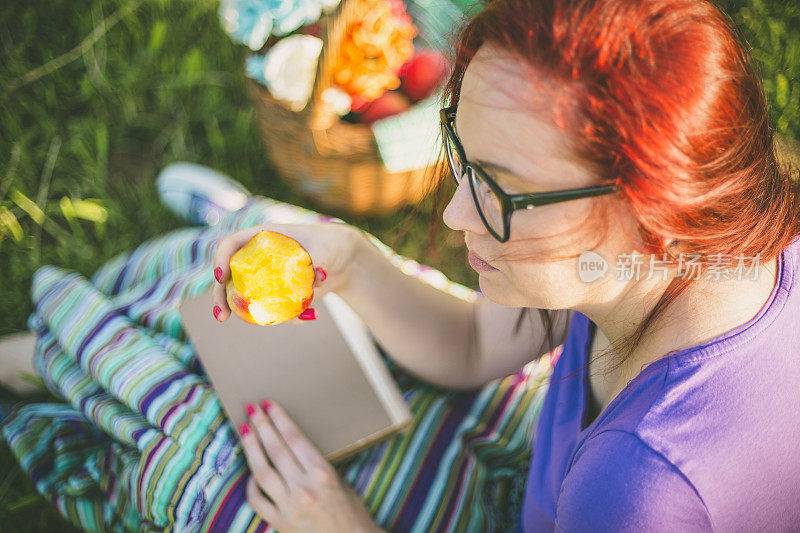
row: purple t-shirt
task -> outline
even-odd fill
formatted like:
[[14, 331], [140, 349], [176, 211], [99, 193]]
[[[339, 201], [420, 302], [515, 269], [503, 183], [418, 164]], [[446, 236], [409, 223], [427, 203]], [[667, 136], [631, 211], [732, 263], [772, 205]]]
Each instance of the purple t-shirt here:
[[590, 425], [582, 430], [589, 390], [585, 367], [594, 324], [584, 315], [575, 311], [562, 352], [555, 366], [538, 425], [527, 482], [520, 528], [525, 532], [556, 531], [800, 531], [800, 286], [800, 237], [787, 247], [778, 258], [778, 280], [767, 302], [751, 320], [699, 346], [688, 348], [646, 366]]

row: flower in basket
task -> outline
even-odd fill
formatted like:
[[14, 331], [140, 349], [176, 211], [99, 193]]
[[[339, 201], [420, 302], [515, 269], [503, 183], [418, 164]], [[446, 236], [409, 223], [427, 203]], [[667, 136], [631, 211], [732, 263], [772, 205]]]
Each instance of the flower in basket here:
[[340, 51], [332, 67], [333, 80], [356, 100], [372, 101], [378, 98], [386, 91], [400, 87], [399, 70], [413, 55], [414, 50], [412, 41], [417, 31], [405, 9], [402, 0], [358, 0], [353, 18], [342, 39]]
[[253, 50], [261, 50], [271, 34], [284, 36], [303, 26], [317, 21], [323, 13], [331, 13], [341, 0], [220, 0], [219, 16], [223, 29], [236, 41], [246, 45]]
[[285, 104], [293, 111], [301, 111], [306, 105], [313, 90], [317, 66], [323, 43], [321, 39], [312, 35], [294, 34], [279, 40], [263, 55], [252, 54], [246, 61], [247, 75], [265, 85], [273, 97]]

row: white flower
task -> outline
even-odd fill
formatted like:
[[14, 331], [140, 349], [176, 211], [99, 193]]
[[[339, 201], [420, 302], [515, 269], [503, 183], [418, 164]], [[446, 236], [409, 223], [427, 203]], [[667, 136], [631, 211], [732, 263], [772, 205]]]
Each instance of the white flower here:
[[349, 94], [337, 87], [330, 87], [321, 93], [321, 98], [336, 114], [341, 116], [346, 114], [350, 111], [352, 100]]
[[246, 67], [248, 75], [266, 85], [273, 97], [284, 102], [294, 111], [300, 111], [304, 109], [312, 93], [316, 75], [317, 66], [322, 48], [322, 40], [314, 36], [302, 34], [296, 34], [284, 38], [275, 43], [264, 56], [254, 55], [248, 58]]

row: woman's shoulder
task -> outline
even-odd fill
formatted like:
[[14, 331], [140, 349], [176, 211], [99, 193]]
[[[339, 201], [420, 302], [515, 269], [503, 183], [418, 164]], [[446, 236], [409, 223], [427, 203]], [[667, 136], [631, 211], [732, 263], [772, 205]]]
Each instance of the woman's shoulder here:
[[673, 530], [688, 531], [712, 531], [712, 520], [704, 500], [690, 479], [666, 456], [634, 433], [621, 430], [605, 430], [597, 433], [576, 452], [560, 493], [557, 505], [556, 521], [560, 529], [568, 531], [587, 530], [608, 531], [631, 530], [652, 530], [660, 524]]
[[[685, 503], [690, 520], [688, 530], [706, 530], [703, 524], [707, 512], [709, 522], [721, 531], [738, 529], [737, 516], [760, 517], [766, 523], [789, 525], [800, 522], [800, 494], [794, 488], [800, 472], [800, 432], [796, 428], [796, 413], [800, 411], [800, 365], [761, 367], [748, 358], [737, 363], [727, 372], [706, 364], [691, 366], [691, 373], [675, 378], [665, 369], [652, 372], [636, 394], [631, 394], [616, 405], [613, 413], [592, 430], [579, 445], [571, 462], [570, 475], [578, 479], [582, 470], [620, 475], [620, 489], [628, 491], [619, 504], [624, 506], [629, 500], [643, 504], [644, 514], [630, 508], [632, 518], [646, 516], [648, 512], [670, 514]], [[653, 501], [664, 503], [664, 508], [649, 508]], [[600, 498], [614, 498], [598, 489]], [[763, 353], [765, 360], [773, 356]]]

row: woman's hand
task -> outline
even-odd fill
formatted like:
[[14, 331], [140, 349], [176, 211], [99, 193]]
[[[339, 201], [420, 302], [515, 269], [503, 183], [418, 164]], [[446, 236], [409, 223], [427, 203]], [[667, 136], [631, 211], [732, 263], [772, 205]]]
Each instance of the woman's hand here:
[[[213, 270], [217, 282], [214, 287], [212, 297], [212, 310], [218, 321], [223, 322], [232, 314], [226, 299], [226, 284], [230, 276], [230, 258], [240, 249], [256, 234], [265, 229], [283, 234], [295, 240], [308, 252], [315, 267], [314, 296], [315, 300], [328, 292], [342, 290], [349, 282], [350, 267], [358, 246], [363, 239], [363, 234], [355, 227], [347, 224], [330, 222], [329, 223], [297, 224], [264, 223], [229, 235], [219, 242], [215, 253]], [[311, 305], [297, 318], [304, 320], [316, 318], [315, 310]]]
[[246, 489], [248, 503], [257, 514], [281, 533], [304, 532], [312, 533], [367, 532], [383, 532], [371, 518], [360, 497], [348, 483], [340, 479], [339, 475], [278, 404], [264, 400], [260, 408], [248, 402], [247, 412], [252, 424], [243, 423], [240, 428], [242, 444], [251, 472]]

